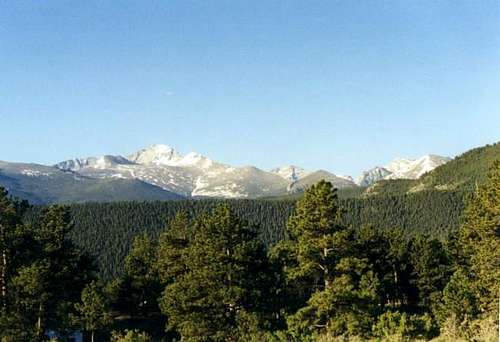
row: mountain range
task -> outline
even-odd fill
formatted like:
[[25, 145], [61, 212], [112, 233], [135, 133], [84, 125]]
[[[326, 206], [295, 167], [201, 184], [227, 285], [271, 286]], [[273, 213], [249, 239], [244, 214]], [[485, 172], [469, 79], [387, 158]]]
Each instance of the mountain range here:
[[181, 154], [171, 147], [164, 145], [151, 145], [127, 156], [113, 155], [70, 159], [51, 166], [36, 164], [0, 162], [0, 184], [6, 187], [13, 195], [30, 200], [35, 203], [134, 200], [158, 200], [192, 198], [251, 198], [277, 196], [300, 192], [322, 179], [332, 182], [339, 189], [367, 187], [382, 180], [393, 179], [418, 179], [424, 174], [449, 161], [450, 158], [433, 155], [427, 155], [415, 160], [405, 159], [398, 159], [383, 167], [379, 166], [366, 171], [355, 182], [352, 177], [337, 175], [324, 170], [306, 170], [300, 167], [291, 165], [279, 167], [268, 171], [251, 166], [236, 167], [215, 161], [203, 155], [196, 153]]

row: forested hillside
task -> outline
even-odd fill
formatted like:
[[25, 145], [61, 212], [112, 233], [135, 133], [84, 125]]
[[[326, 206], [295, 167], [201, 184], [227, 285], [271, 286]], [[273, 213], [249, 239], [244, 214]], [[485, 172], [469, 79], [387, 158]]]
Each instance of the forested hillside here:
[[[369, 188], [362, 194], [362, 188], [339, 190], [340, 203], [345, 212], [342, 223], [357, 229], [364, 225], [371, 225], [382, 230], [401, 227], [409, 237], [417, 232], [424, 232], [439, 238], [444, 238], [458, 226], [464, 205], [464, 200], [472, 191], [476, 184], [482, 184], [486, 179], [487, 171], [500, 156], [500, 142], [471, 150], [425, 175], [420, 180], [397, 180], [383, 181]], [[153, 237], [158, 236], [177, 213], [183, 209], [192, 218], [212, 209], [222, 202], [227, 203], [237, 216], [257, 226], [260, 238], [268, 248], [285, 237], [285, 228], [288, 218], [293, 211], [296, 202], [303, 195], [295, 195], [275, 198], [248, 200], [193, 200], [158, 202], [89, 203], [71, 205], [70, 210], [75, 226], [72, 236], [73, 240], [85, 250], [98, 258], [100, 269], [105, 278], [121, 274], [123, 267], [123, 259], [128, 252], [133, 238], [144, 232]], [[34, 207], [27, 215], [28, 220], [35, 218], [41, 207]]]
[[[286, 223], [295, 206], [295, 201], [245, 200], [193, 200], [189, 201], [97, 203], [75, 204], [69, 207], [75, 226], [71, 238], [86, 251], [97, 257], [101, 271], [106, 278], [119, 274], [122, 270], [123, 259], [128, 252], [134, 236], [145, 232], [152, 237], [157, 237], [179, 211], [184, 210], [193, 218], [216, 207], [219, 203], [227, 203], [237, 216], [257, 226], [260, 237], [266, 246], [273, 245], [284, 237]], [[403, 228], [410, 236], [416, 232], [426, 232], [441, 238], [457, 227], [463, 206], [464, 193], [458, 192], [422, 192], [403, 196], [375, 197], [364, 199], [349, 198], [341, 200], [341, 205], [344, 209], [343, 223], [358, 228], [364, 225], [372, 225], [380, 229]], [[42, 207], [33, 207], [28, 216], [33, 218]]]
[[500, 159], [500, 143], [498, 142], [491, 145], [488, 145], [470, 150], [448, 162], [438, 167], [432, 171], [415, 180], [387, 180], [381, 181], [370, 187], [365, 192], [364, 196], [385, 195], [400, 195], [409, 193], [429, 190], [448, 191], [473, 191], [476, 184], [480, 184], [484, 182], [487, 176], [487, 172], [492, 166], [495, 160]]

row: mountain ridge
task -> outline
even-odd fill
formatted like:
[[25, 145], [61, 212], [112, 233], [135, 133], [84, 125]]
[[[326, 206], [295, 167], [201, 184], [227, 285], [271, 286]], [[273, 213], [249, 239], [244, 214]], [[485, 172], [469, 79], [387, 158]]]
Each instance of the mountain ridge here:
[[[449, 158], [439, 156], [427, 155], [416, 160], [404, 159], [395, 160], [390, 165], [391, 171], [384, 168], [385, 172], [371, 172], [375, 169], [367, 171], [355, 182], [351, 176], [337, 175], [325, 170], [307, 170], [295, 165], [287, 165], [269, 170], [265, 170], [252, 166], [236, 167], [213, 160], [206, 156], [193, 152], [184, 155], [167, 145], [155, 144], [141, 149], [126, 156], [118, 155], [105, 155], [97, 157], [75, 158], [66, 160], [51, 166], [37, 164], [7, 163], [0, 164], [0, 184], [5, 183], [16, 192], [26, 197], [34, 198], [36, 202], [75, 201], [85, 201], [83, 183], [95, 192], [89, 192], [88, 200], [106, 199], [105, 192], [110, 191], [114, 193], [108, 200], [118, 200], [139, 199], [135, 194], [143, 193], [148, 190], [152, 192], [152, 196], [144, 195], [144, 200], [159, 199], [202, 198], [265, 198], [303, 192], [308, 187], [322, 179], [332, 182], [334, 186], [340, 189], [353, 189], [370, 186], [379, 181], [393, 177], [414, 178], [437, 166], [438, 163], [428, 162], [436, 159], [444, 164]], [[117, 192], [122, 187], [125, 195], [120, 196]], [[51, 178], [50, 174], [55, 175], [61, 184]], [[9, 173], [4, 171], [7, 165], [11, 165]], [[74, 183], [78, 179], [86, 180], [79, 183]], [[69, 193], [65, 193], [61, 189], [66, 189]], [[104, 194], [98, 196], [99, 191]], [[78, 196], [74, 192], [83, 194]]]

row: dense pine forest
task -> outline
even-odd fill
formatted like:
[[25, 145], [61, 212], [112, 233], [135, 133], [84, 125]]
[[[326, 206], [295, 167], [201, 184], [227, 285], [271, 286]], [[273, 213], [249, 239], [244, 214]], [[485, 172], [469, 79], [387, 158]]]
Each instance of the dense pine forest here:
[[[71, 233], [72, 240], [85, 251], [97, 257], [100, 269], [104, 278], [109, 279], [122, 273], [124, 260], [136, 235], [145, 233], [149, 236], [155, 238], [165, 229], [178, 212], [183, 211], [192, 219], [223, 204], [227, 204], [238, 217], [256, 226], [260, 238], [267, 248], [286, 237], [286, 224], [295, 207], [295, 201], [291, 200], [204, 200], [194, 201], [98, 203], [77, 204], [68, 206], [75, 225]], [[438, 238], [444, 238], [458, 227], [466, 192], [457, 192], [424, 191], [419, 193], [400, 196], [380, 196], [365, 198], [347, 198], [339, 201], [344, 212], [341, 219], [342, 223], [347, 226], [358, 227], [365, 225], [371, 225], [380, 229], [401, 228], [410, 236], [420, 231]], [[32, 207], [26, 215], [27, 219], [36, 221], [45, 207]]]
[[101, 204], [91, 203], [67, 206], [31, 207], [28, 203], [11, 198], [5, 190], [0, 191], [0, 336], [2, 342], [55, 340], [68, 341], [75, 331], [84, 331], [87, 339], [97, 341], [349, 341], [378, 340], [497, 341], [498, 301], [500, 270], [500, 162], [496, 162], [471, 192], [427, 190], [402, 194], [341, 198], [330, 182], [322, 181], [311, 187], [297, 200], [216, 200]]

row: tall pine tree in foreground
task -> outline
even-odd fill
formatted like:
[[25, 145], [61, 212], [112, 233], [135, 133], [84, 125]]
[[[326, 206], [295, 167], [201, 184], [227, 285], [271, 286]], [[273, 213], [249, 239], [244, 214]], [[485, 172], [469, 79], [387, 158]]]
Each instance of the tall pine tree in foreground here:
[[173, 235], [180, 239], [178, 244], [170, 240], [171, 245], [179, 248], [178, 252], [171, 252], [169, 256], [176, 260], [177, 265], [171, 274], [166, 276], [173, 281], [165, 289], [161, 303], [162, 310], [167, 316], [169, 328], [175, 330], [187, 341], [211, 340], [218, 341], [228, 341], [247, 340], [246, 336], [257, 330], [264, 321], [261, 317], [266, 310], [263, 304], [270, 284], [267, 273], [268, 265], [263, 245], [257, 238], [255, 229], [239, 219], [225, 206], [220, 206], [211, 213], [203, 215], [194, 223], [192, 236], [187, 247], [183, 242], [183, 234], [179, 231]]
[[0, 188], [0, 246], [2, 257], [0, 273], [1, 277], [0, 340], [5, 341], [40, 341], [45, 339], [45, 334], [48, 330], [57, 331], [63, 336], [73, 328], [70, 317], [75, 313], [74, 304], [79, 301], [82, 289], [94, 276], [93, 264], [89, 258], [78, 251], [68, 238], [68, 234], [72, 227], [67, 208], [60, 206], [53, 206], [44, 211], [39, 221], [30, 226], [21, 223], [22, 205], [10, 199], [4, 190]]
[[94, 342], [94, 336], [95, 332], [101, 330], [111, 323], [112, 318], [110, 312], [108, 299], [105, 295], [102, 286], [95, 281], [93, 281], [83, 289], [81, 296], [81, 303], [77, 303], [75, 307], [78, 313], [76, 317], [76, 320], [83, 330], [90, 332], [91, 338], [91, 342]]
[[472, 277], [479, 297], [481, 311], [488, 312], [495, 310], [498, 305], [498, 301], [500, 294], [500, 161], [496, 161], [489, 173], [487, 183], [477, 188], [465, 211], [465, 220], [461, 232], [461, 237], [462, 245], [468, 258], [467, 266], [471, 272]]
[[379, 301], [378, 294], [379, 282], [367, 258], [358, 257], [354, 230], [339, 224], [342, 211], [339, 206], [337, 194], [331, 183], [322, 181], [307, 190], [302, 199], [298, 201], [295, 212], [291, 217], [287, 226], [289, 238], [279, 243], [271, 252], [274, 257], [284, 261], [283, 267], [288, 279], [288, 285], [298, 290], [306, 299], [305, 305], [287, 318], [289, 339], [300, 340], [314, 339], [321, 335], [336, 336], [345, 334], [356, 335], [363, 335], [371, 329], [372, 319], [376, 306]]
[[487, 183], [477, 187], [465, 210], [464, 221], [460, 230], [458, 242], [454, 242], [458, 261], [457, 270], [444, 290], [442, 304], [437, 313], [442, 325], [442, 331], [453, 338], [478, 339], [478, 335], [487, 335], [486, 339], [498, 339], [498, 305], [500, 297], [500, 161], [496, 161], [490, 171]]

